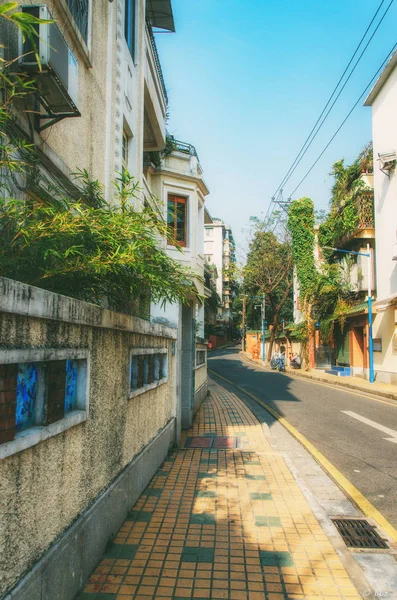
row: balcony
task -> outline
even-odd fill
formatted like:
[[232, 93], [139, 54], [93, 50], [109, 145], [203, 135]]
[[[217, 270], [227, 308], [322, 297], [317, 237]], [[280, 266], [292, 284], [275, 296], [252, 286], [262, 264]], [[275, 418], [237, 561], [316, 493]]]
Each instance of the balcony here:
[[145, 53], [144, 76], [144, 151], [152, 151], [159, 150], [165, 147], [166, 139], [166, 113], [168, 100], [160, 62], [151, 25], [147, 23], [145, 33]]
[[340, 247], [347, 245], [354, 240], [359, 239], [375, 239], [374, 199], [374, 195], [373, 190], [369, 189], [363, 191], [361, 196], [356, 200], [356, 205], [358, 221], [355, 229], [345, 233], [344, 237], [337, 241], [337, 245]]
[[[364, 235], [356, 235], [356, 237], [374, 237], [374, 229], [375, 225], [374, 218], [374, 195], [372, 189], [364, 192], [360, 199], [357, 202], [357, 206], [359, 221], [358, 229], [357, 227], [358, 232], [364, 232]], [[370, 235], [366, 235], [365, 232], [371, 233]]]

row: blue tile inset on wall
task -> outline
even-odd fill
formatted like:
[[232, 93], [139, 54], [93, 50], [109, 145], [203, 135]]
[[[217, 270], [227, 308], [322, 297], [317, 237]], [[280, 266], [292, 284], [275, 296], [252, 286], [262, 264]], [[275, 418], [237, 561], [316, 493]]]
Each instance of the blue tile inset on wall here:
[[78, 362], [75, 360], [66, 360], [66, 379], [65, 392], [64, 407], [65, 413], [75, 410], [77, 407], [77, 388], [78, 366]]
[[33, 416], [35, 403], [37, 394], [38, 380], [38, 368], [36, 363], [22, 363], [18, 365], [18, 370], [16, 396], [16, 430], [21, 431], [30, 427], [34, 424]]

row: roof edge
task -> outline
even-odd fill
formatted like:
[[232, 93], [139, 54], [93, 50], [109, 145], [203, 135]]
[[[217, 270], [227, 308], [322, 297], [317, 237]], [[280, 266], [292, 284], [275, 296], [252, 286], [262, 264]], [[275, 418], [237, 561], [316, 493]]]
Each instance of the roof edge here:
[[380, 75], [376, 81], [369, 94], [362, 105], [366, 106], [371, 106], [385, 84], [394, 69], [397, 65], [397, 50], [395, 50], [388, 61]]

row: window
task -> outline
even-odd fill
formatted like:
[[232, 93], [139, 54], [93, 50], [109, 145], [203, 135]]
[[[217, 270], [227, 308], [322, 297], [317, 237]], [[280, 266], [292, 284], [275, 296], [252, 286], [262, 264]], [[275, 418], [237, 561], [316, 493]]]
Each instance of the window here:
[[88, 46], [89, 22], [89, 0], [66, 0], [67, 4], [75, 22], [78, 29], [84, 41]]
[[123, 171], [128, 171], [128, 157], [129, 141], [129, 137], [126, 132], [127, 131], [123, 130], [122, 151], [122, 167]]
[[63, 419], [76, 411], [86, 411], [87, 387], [87, 360], [79, 358], [83, 351], [69, 352], [70, 358], [59, 360], [33, 360], [40, 351], [29, 351], [21, 351], [22, 362], [0, 365], [0, 444], [14, 441], [23, 435], [25, 439], [30, 430], [34, 431], [37, 439], [32, 443], [25, 443], [23, 447], [28, 447], [43, 439], [40, 435], [40, 428], [46, 431], [45, 438], [60, 431], [51, 432], [49, 426]]
[[196, 368], [202, 366], [206, 364], [206, 350], [204, 349], [196, 350]]
[[135, 4], [136, 0], [125, 0], [125, 37], [131, 56], [134, 61], [135, 55], [135, 16], [136, 8]]
[[168, 379], [168, 358], [167, 349], [135, 348], [131, 350], [130, 371], [130, 398], [154, 388], [163, 383], [166, 383]]
[[205, 229], [206, 233], [206, 237], [213, 237], [213, 228], [207, 228]]
[[376, 352], [382, 352], [382, 339], [380, 338], [374, 338], [373, 341], [373, 351]]
[[169, 243], [173, 244], [175, 242], [182, 247], [186, 247], [187, 243], [187, 198], [181, 197], [174, 195], [168, 195], [167, 216], [167, 221], [170, 232], [170, 238]]

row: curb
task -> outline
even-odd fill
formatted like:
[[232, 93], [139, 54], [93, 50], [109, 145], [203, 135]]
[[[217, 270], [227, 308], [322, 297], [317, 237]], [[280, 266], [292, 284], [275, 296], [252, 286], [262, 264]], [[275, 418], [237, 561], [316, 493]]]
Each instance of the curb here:
[[[387, 398], [397, 402], [397, 391], [395, 394], [391, 392], [375, 389], [373, 391], [345, 381], [346, 380], [340, 381], [336, 376], [334, 381], [321, 377], [316, 377], [308, 373], [296, 371], [286, 370], [288, 376], [311, 380], [313, 382], [325, 383], [331, 386], [347, 388], [361, 392], [366, 394], [379, 396]], [[240, 350], [240, 356], [263, 370], [269, 370], [268, 368], [251, 358], [246, 356]]]

